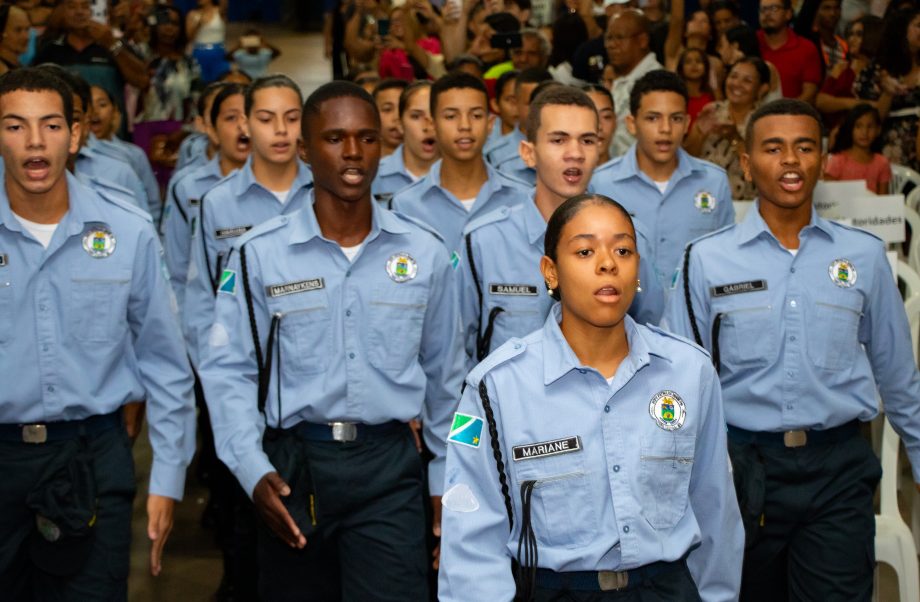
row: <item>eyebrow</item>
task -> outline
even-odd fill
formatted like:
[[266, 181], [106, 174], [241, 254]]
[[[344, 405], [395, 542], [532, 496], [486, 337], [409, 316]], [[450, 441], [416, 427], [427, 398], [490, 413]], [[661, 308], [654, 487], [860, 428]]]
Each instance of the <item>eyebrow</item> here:
[[[350, 132], [342, 128], [332, 129], [322, 130], [320, 133], [321, 136], [336, 135], [346, 135]], [[357, 135], [375, 134], [379, 134], [379, 130], [375, 128], [363, 128], [358, 130], [357, 131]]]
[[[762, 145], [773, 144], [781, 144], [785, 142], [785, 139], [778, 137], [772, 137], [767, 139], [766, 139], [761, 142]], [[793, 144], [809, 143], [813, 144], [817, 144], [817, 142], [814, 138], [808, 137], [799, 137], [793, 140]]]
[[[569, 243], [570, 242], [583, 239], [588, 240], [595, 240], [598, 238], [596, 235], [588, 233], [583, 233], [574, 235], [569, 239]], [[614, 240], [621, 240], [625, 238], [632, 239], [635, 243], [635, 237], [628, 233], [618, 233], [612, 236]]]
[[[40, 121], [44, 121], [54, 119], [64, 119], [63, 115], [59, 113], [55, 113], [42, 116], [38, 118]], [[2, 119], [11, 119], [23, 121], [28, 121], [28, 118], [15, 114], [7, 114], [2, 117]]]

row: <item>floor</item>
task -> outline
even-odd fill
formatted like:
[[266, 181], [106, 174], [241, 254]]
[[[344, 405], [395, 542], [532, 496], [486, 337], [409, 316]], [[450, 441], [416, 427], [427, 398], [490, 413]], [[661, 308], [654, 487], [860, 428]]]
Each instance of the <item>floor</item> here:
[[[214, 541], [213, 533], [203, 528], [200, 522], [201, 514], [207, 500], [207, 492], [195, 481], [193, 470], [190, 470], [184, 501], [176, 506], [174, 529], [169, 538], [164, 556], [162, 574], [154, 579], [149, 572], [149, 543], [146, 536], [146, 485], [149, 475], [151, 452], [144, 432], [136, 443], [135, 452], [139, 489], [135, 504], [129, 596], [130, 602], [193, 602], [213, 600], [222, 574], [221, 558]], [[331, 65], [323, 56], [323, 43], [320, 35], [295, 33], [280, 27], [260, 26], [267, 39], [281, 50], [282, 54], [271, 66], [271, 71], [288, 74], [300, 85], [305, 97], [331, 78]], [[880, 590], [878, 600], [892, 602], [898, 599], [897, 586], [892, 569], [883, 565], [880, 570]], [[230, 25], [227, 38], [231, 41], [245, 29], [245, 24]]]

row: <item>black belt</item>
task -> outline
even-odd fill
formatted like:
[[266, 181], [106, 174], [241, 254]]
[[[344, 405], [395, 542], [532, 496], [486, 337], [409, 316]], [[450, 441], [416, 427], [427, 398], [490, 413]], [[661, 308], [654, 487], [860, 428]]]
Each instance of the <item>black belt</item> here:
[[81, 420], [40, 423], [14, 424], [0, 424], [0, 441], [11, 441], [37, 444], [74, 439], [83, 435], [94, 436], [103, 432], [123, 425], [121, 409], [109, 414], [92, 416]]
[[658, 561], [634, 569], [622, 571], [580, 571], [558, 572], [547, 569], [536, 569], [536, 584], [541, 589], [597, 592], [602, 591], [615, 591], [632, 589], [649, 580], [661, 574], [677, 571], [685, 566], [685, 558], [674, 561]]
[[[406, 423], [395, 420], [376, 425], [348, 422], [333, 422], [325, 424], [302, 422], [286, 430], [305, 440], [314, 441], [325, 441], [348, 442], [360, 441], [382, 437], [393, 433], [401, 429], [408, 428]], [[273, 431], [278, 431], [278, 429], [266, 429]]]
[[782, 432], [755, 432], [728, 425], [728, 439], [737, 444], [753, 444], [771, 447], [779, 447], [794, 448], [807, 446], [832, 444], [844, 441], [859, 435], [859, 420], [854, 420], [842, 425], [824, 430], [794, 430]]

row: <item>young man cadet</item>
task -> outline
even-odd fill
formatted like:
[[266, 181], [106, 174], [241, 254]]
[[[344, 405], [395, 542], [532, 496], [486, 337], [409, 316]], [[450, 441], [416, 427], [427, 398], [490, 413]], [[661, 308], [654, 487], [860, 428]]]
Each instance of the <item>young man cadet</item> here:
[[288, 214], [305, 206], [312, 183], [312, 172], [297, 156], [302, 106], [300, 91], [294, 82], [284, 75], [273, 75], [258, 79], [245, 90], [246, 125], [252, 147], [251, 155], [244, 166], [210, 189], [199, 201], [197, 230], [192, 232], [191, 254], [182, 317], [193, 363], [197, 367], [199, 346], [204, 342], [213, 320], [214, 297], [221, 284], [221, 276], [231, 246], [237, 238], [256, 225], [280, 214]]
[[671, 282], [686, 242], [734, 222], [734, 212], [726, 171], [710, 163], [693, 157], [680, 147], [689, 125], [687, 110], [688, 95], [685, 85], [675, 73], [656, 69], [636, 81], [630, 97], [630, 111], [625, 125], [637, 140], [621, 158], [610, 162], [596, 171], [591, 181], [590, 190], [618, 200], [646, 227], [653, 244], [657, 271], [663, 282]]
[[260, 535], [260, 594], [264, 600], [427, 600], [425, 537], [420, 458], [407, 421], [422, 415], [425, 439], [435, 458], [428, 468], [436, 534], [440, 534], [440, 503], [446, 435], [462, 382], [463, 359], [454, 276], [444, 247], [434, 234], [372, 201], [370, 190], [380, 153], [380, 120], [370, 95], [354, 84], [334, 81], [319, 88], [304, 104], [303, 137], [307, 156], [315, 171], [315, 188], [303, 210], [268, 221], [235, 242], [217, 297], [215, 322], [203, 351], [201, 374], [211, 411], [218, 453], [250, 494], [264, 523]]
[[153, 460], [148, 501], [148, 535], [153, 541], [149, 566], [154, 575], [160, 573], [162, 549], [171, 529], [174, 503], [182, 498], [186, 467], [194, 451], [194, 411], [191, 399], [192, 380], [161, 259], [158, 241], [148, 217], [132, 206], [106, 200], [65, 172], [69, 153], [76, 153], [81, 127], [72, 122], [72, 93], [66, 84], [45, 69], [24, 68], [4, 75], [0, 83], [0, 152], [5, 166], [0, 194], [0, 382], [0, 473], [5, 481], [0, 502], [0, 591], [10, 600], [126, 599], [133, 497], [136, 488], [130, 444], [122, 422], [121, 405], [133, 399], [147, 397]]
[[485, 87], [481, 80], [467, 74], [457, 73], [442, 77], [433, 84], [430, 93], [431, 111], [442, 159], [433, 165], [425, 177], [396, 194], [393, 199], [393, 209], [423, 222], [436, 230], [451, 253], [452, 261], [458, 261], [463, 229], [468, 221], [494, 208], [519, 202], [525, 185], [498, 172], [483, 159], [481, 151], [487, 137], [488, 127], [488, 99]]
[[399, 100], [402, 93], [410, 83], [402, 79], [388, 78], [382, 81], [374, 88], [373, 97], [382, 120], [382, 136], [381, 140], [383, 156], [389, 156], [399, 147], [403, 140], [403, 131], [400, 123]]
[[748, 536], [741, 600], [869, 600], [873, 588], [875, 522], [872, 498], [881, 473], [877, 456], [859, 433], [859, 423], [872, 420], [880, 412], [875, 393], [878, 386], [887, 416], [905, 442], [915, 481], [920, 480], [920, 380], [914, 359], [907, 319], [885, 255], [885, 245], [871, 234], [819, 218], [812, 205], [813, 189], [823, 170], [820, 115], [803, 100], [778, 100], [756, 109], [747, 125], [745, 153], [741, 157], [745, 176], [756, 185], [760, 197], [742, 222], [699, 239], [687, 246], [681, 275], [666, 308], [665, 323], [676, 333], [692, 338], [709, 350], [720, 375], [736, 485]]
[[[537, 92], [525, 123], [528, 139], [521, 143], [521, 154], [526, 164], [537, 171], [536, 189], [514, 206], [494, 210], [471, 222], [465, 229], [463, 251], [460, 267], [461, 281], [461, 311], [466, 351], [473, 365], [512, 337], [523, 337], [541, 328], [554, 301], [546, 293], [539, 267], [544, 253], [544, 235], [547, 221], [557, 207], [567, 199], [584, 193], [599, 158], [598, 114], [592, 101], [583, 91], [558, 84]], [[641, 257], [639, 277], [642, 291], [637, 294], [629, 313], [642, 323], [658, 323], [664, 308], [664, 293], [655, 271], [650, 243], [637, 226], [637, 247]]]
[[495, 168], [501, 170], [501, 166], [505, 163], [520, 157], [519, 152], [520, 143], [526, 139], [526, 133], [524, 129], [524, 122], [529, 112], [529, 107], [534, 90], [543, 82], [552, 81], [552, 75], [544, 68], [531, 68], [520, 72], [514, 83], [514, 93], [517, 105], [517, 113], [519, 117], [517, 125], [511, 132], [501, 137], [499, 141], [495, 143], [485, 158]]

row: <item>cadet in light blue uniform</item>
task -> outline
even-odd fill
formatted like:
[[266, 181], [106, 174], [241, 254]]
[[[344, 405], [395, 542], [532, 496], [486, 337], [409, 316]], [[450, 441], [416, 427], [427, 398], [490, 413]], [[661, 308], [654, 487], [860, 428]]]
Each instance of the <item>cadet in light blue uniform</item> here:
[[554, 83], [551, 75], [546, 69], [535, 67], [523, 70], [514, 78], [514, 91], [517, 107], [518, 122], [516, 127], [510, 132], [499, 139], [484, 156], [491, 165], [497, 168], [504, 163], [519, 156], [519, 144], [526, 139], [526, 135], [523, 124], [529, 112], [529, 106], [534, 93], [541, 83]]
[[[444, 439], [461, 385], [463, 363], [455, 285], [448, 254], [434, 234], [371, 201], [370, 188], [380, 151], [380, 122], [371, 97], [354, 83], [334, 82], [320, 88], [305, 102], [303, 140], [316, 175], [316, 190], [302, 210], [270, 220], [236, 241], [218, 290], [215, 323], [202, 350], [201, 375], [211, 411], [218, 452], [254, 502], [265, 523], [260, 533], [260, 596], [267, 600], [316, 600], [333, 591], [339, 600], [427, 600], [421, 461], [407, 422], [421, 415], [428, 448], [436, 455], [428, 470], [430, 493], [439, 497], [443, 481]], [[439, 530], [440, 497], [435, 498], [436, 526]]]
[[492, 127], [483, 150], [483, 155], [486, 156], [501, 143], [503, 137], [516, 129], [517, 113], [517, 102], [515, 94], [516, 79], [519, 73], [516, 69], [504, 73], [495, 81], [494, 96], [490, 101], [490, 110], [495, 116]]
[[209, 139], [205, 132], [195, 131], [184, 138], [180, 144], [178, 151], [178, 156], [175, 170], [179, 171], [190, 165], [200, 165], [205, 163], [208, 159]]
[[[197, 363], [198, 348], [205, 338], [213, 320], [214, 297], [231, 246], [237, 238], [255, 226], [281, 214], [289, 214], [306, 206], [313, 179], [310, 168], [297, 158], [297, 141], [300, 129], [301, 99], [299, 88], [286, 76], [277, 75], [258, 79], [247, 90], [245, 104], [252, 146], [252, 155], [241, 169], [221, 181], [200, 200], [198, 230], [192, 233], [191, 256], [187, 279], [183, 321], [193, 363]], [[263, 179], [257, 179], [256, 172], [260, 173]]]
[[703, 234], [734, 223], [734, 211], [726, 172], [720, 167], [690, 156], [680, 146], [689, 124], [686, 87], [677, 75], [663, 70], [655, 70], [636, 81], [630, 96], [631, 114], [626, 119], [628, 127], [638, 140], [623, 156], [604, 165], [595, 172], [589, 190], [616, 198], [641, 222], [647, 226], [655, 248], [656, 268], [663, 280], [671, 281], [686, 243]]
[[[443, 508], [439, 599], [444, 600], [554, 600], [731, 601], [737, 599], [744, 537], [731, 479], [719, 383], [707, 354], [686, 340], [635, 322], [625, 314], [637, 286], [638, 264], [632, 227], [626, 210], [607, 198], [584, 194], [562, 203], [548, 223], [541, 272], [550, 287], [562, 296], [539, 331], [506, 342], [468, 375], [464, 393], [449, 432]], [[520, 568], [512, 571], [512, 558]]]
[[88, 148], [115, 160], [127, 163], [132, 169], [136, 177], [140, 182], [145, 192], [144, 198], [152, 216], [159, 216], [162, 211], [162, 204], [159, 187], [156, 178], [146, 154], [140, 147], [115, 137], [109, 140], [103, 140], [90, 133], [87, 143]]
[[667, 326], [681, 335], [692, 336], [711, 351], [721, 379], [738, 495], [749, 533], [741, 600], [816, 599], [869, 600], [873, 588], [875, 524], [873, 498], [881, 471], [877, 458], [857, 426], [878, 416], [877, 388], [886, 414], [906, 445], [915, 481], [920, 482], [920, 385], [907, 319], [885, 255], [885, 244], [871, 234], [819, 218], [812, 205], [812, 192], [822, 170], [820, 117], [813, 107], [799, 100], [781, 100], [762, 106], [750, 117], [742, 163], [747, 177], [758, 188], [759, 198], [742, 222], [697, 240], [687, 247], [681, 275], [665, 310]]
[[430, 81], [423, 80], [414, 82], [401, 91], [398, 104], [399, 117], [403, 132], [403, 143], [399, 145], [393, 153], [381, 159], [376, 177], [372, 185], [372, 193], [376, 200], [388, 206], [395, 193], [425, 176], [439, 156], [430, 110]]
[[250, 145], [248, 135], [243, 132], [245, 119], [244, 98], [245, 88], [238, 84], [228, 84], [221, 88], [211, 104], [211, 110], [207, 120], [209, 132], [217, 142], [218, 152], [212, 159], [202, 166], [181, 172], [186, 175], [181, 176], [173, 183], [171, 197], [168, 201], [170, 209], [166, 212], [163, 226], [166, 261], [170, 274], [170, 280], [179, 302], [180, 309], [184, 307], [185, 289], [191, 251], [192, 232], [197, 231], [200, 200], [223, 178], [242, 166], [248, 157]]
[[[538, 175], [535, 191], [522, 202], [512, 207], [502, 207], [472, 221], [466, 228], [460, 269], [461, 285], [461, 305], [467, 354], [474, 365], [511, 337], [521, 337], [542, 327], [553, 301], [546, 293], [539, 265], [544, 249], [545, 219], [567, 198], [584, 192], [600, 154], [597, 112], [591, 99], [582, 91], [566, 86], [557, 85], [538, 92], [530, 106], [531, 113], [524, 124], [529, 136], [521, 151]], [[658, 323], [664, 308], [664, 293], [654, 269], [651, 244], [637, 226], [637, 249], [643, 260], [640, 264], [641, 293], [637, 295], [629, 311], [640, 323]]]
[[65, 172], [69, 153], [76, 152], [79, 137], [71, 130], [72, 94], [67, 85], [46, 70], [25, 68], [5, 75], [0, 83], [0, 150], [3, 156], [5, 185], [0, 191], [0, 382], [0, 468], [5, 482], [0, 509], [0, 588], [8, 599], [126, 599], [133, 497], [136, 485], [130, 443], [122, 421], [122, 405], [146, 397], [153, 457], [148, 497], [149, 531], [155, 539], [150, 560], [151, 572], [158, 575], [163, 545], [171, 528], [174, 502], [182, 499], [186, 468], [194, 451], [194, 410], [191, 400], [192, 381], [156, 235], [148, 217], [136, 208], [103, 198]]
[[431, 108], [442, 159], [433, 165], [427, 176], [399, 192], [393, 199], [393, 209], [421, 221], [436, 230], [443, 239], [456, 261], [459, 257], [463, 229], [469, 221], [492, 210], [521, 201], [524, 185], [496, 171], [483, 160], [481, 150], [487, 136], [488, 100], [487, 91], [482, 81], [468, 74], [458, 73], [439, 78], [431, 87]]

